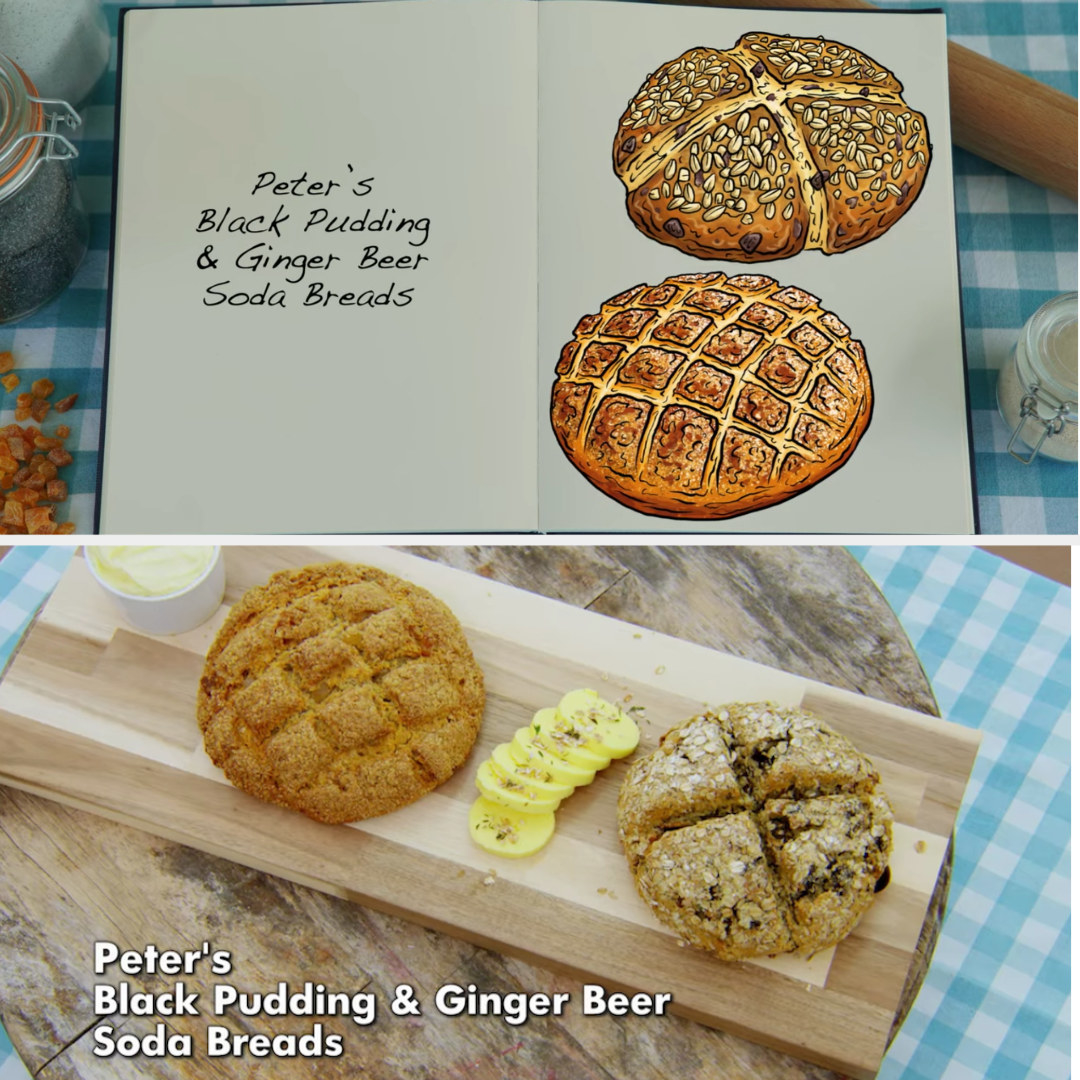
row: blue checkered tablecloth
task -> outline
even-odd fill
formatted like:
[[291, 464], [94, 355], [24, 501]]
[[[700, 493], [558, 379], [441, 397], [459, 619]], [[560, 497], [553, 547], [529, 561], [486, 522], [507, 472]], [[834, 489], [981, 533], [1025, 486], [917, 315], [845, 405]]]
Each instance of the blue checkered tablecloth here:
[[[983, 740], [958, 819], [950, 900], [937, 949], [917, 1001], [887, 1055], [879, 1080], [1063, 1080], [1070, 1075], [1070, 764], [1070, 590], [989, 554], [969, 547], [859, 547], [851, 551], [882, 590], [912, 640], [946, 718], [982, 730]], [[69, 556], [69, 549], [17, 548], [0, 562], [0, 662], [6, 660], [31, 614], [52, 588]], [[0, 1080], [27, 1079], [0, 1027]]]
[[[1004, 452], [1009, 435], [995, 408], [996, 373], [1027, 318], [1050, 296], [1077, 289], [1077, 205], [960, 150], [956, 156], [955, 187], [977, 487], [982, 530], [993, 534], [1077, 533], [1077, 466], [1041, 458], [1028, 468]], [[92, 249], [68, 292], [24, 323], [0, 328], [0, 349], [13, 348], [27, 366], [27, 381], [47, 373], [64, 392], [80, 392], [80, 407], [73, 412], [75, 464], [70, 468], [71, 513], [81, 532], [92, 528], [99, 432], [110, 212], [116, 60], [82, 109], [86, 123], [81, 141], [80, 182], [92, 219]], [[1077, 95], [1077, 6], [1075, 0], [951, 0], [944, 4], [951, 38], [1070, 94]], [[105, 0], [104, 4], [114, 36], [122, 0]], [[920, 0], [883, 0], [882, 6], [922, 7]], [[126, 6], [163, 5], [168, 0], [125, 0]], [[0, 409], [0, 424], [11, 419]]]

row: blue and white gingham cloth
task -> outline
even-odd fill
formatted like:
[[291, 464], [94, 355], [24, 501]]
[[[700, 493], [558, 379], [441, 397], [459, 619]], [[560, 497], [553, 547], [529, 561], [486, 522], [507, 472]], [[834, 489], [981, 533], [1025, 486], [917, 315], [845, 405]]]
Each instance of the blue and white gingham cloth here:
[[949, 905], [935, 954], [918, 999], [888, 1053], [879, 1080], [1063, 1080], [1070, 1075], [1070, 590], [987, 553], [969, 548], [870, 548], [851, 549], [898, 615], [930, 679], [943, 717], [983, 731], [983, 742], [959, 813]]
[[[983, 731], [983, 740], [958, 821], [950, 899], [937, 949], [918, 999], [887, 1055], [879, 1080], [1065, 1080], [1069, 1075], [1070, 910], [1069, 905], [1070, 781], [1070, 590], [984, 552], [966, 547], [852, 548], [897, 613], [931, 681], [943, 716]], [[4, 660], [66, 563], [70, 550], [20, 548], [0, 561], [0, 657]], [[0, 1080], [27, 1080], [5, 1040], [0, 1027]]]
[[[959, 150], [955, 157], [955, 191], [977, 491], [983, 533], [1077, 533], [1077, 466], [1040, 458], [1028, 468], [1004, 452], [1010, 434], [996, 412], [996, 370], [1007, 357], [1023, 323], [1049, 297], [1077, 289], [1077, 205]], [[48, 373], [62, 393], [80, 392], [79, 406], [72, 412], [74, 465], [67, 470], [72, 499], [69, 512], [82, 533], [92, 528], [98, 453], [111, 196], [116, 59], [81, 111], [85, 119], [78, 170], [92, 225], [91, 249], [71, 288], [36, 315], [13, 327], [0, 327], [0, 350], [11, 348], [28, 364], [24, 383]], [[1077, 91], [1077, 5], [1075, 0], [948, 0], [944, 4], [950, 38], [1076, 97]], [[166, 5], [169, 0], [103, 0], [114, 38], [120, 6]], [[884, 7], [926, 7], [925, 0], [880, 0]], [[177, 7], [200, 0], [173, 0]], [[0, 409], [0, 424], [11, 419]]]

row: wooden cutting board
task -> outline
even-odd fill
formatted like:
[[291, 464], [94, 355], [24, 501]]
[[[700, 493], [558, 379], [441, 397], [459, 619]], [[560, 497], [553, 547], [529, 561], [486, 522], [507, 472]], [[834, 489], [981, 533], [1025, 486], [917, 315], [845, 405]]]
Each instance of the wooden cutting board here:
[[[77, 557], [42, 612], [0, 685], [1, 781], [362, 903], [612, 988], [674, 994], [671, 1010], [852, 1075], [870, 1077], [877, 1071], [978, 744], [978, 735], [969, 730], [383, 548], [228, 548], [228, 604], [277, 569], [338, 557], [370, 562], [424, 585], [450, 605], [465, 627], [488, 684], [488, 707], [473, 758], [450, 782], [409, 808], [357, 826], [327, 827], [251, 798], [230, 787], [202, 752], [193, 706], [202, 657], [225, 612], [191, 634], [157, 639], [121, 625], [114, 609]], [[627, 763], [618, 761], [560, 808], [556, 836], [544, 851], [526, 860], [499, 860], [472, 846], [465, 824], [476, 766], [538, 708], [555, 703], [566, 690], [585, 685], [644, 708], [642, 752], [650, 750], [664, 731], [709, 704], [762, 699], [814, 709], [875, 759], [897, 815], [891, 884], [847, 941], [812, 960], [790, 959], [730, 965], [684, 947], [655, 922], [636, 894], [615, 834], [615, 799]]]

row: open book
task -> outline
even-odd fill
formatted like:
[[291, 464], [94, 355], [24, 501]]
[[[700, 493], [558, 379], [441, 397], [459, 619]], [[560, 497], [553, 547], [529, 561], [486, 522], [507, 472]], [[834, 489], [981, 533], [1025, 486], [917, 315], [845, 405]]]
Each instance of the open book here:
[[102, 531], [196, 533], [517, 531], [972, 532], [974, 519], [953, 208], [942, 14], [784, 12], [569, 0], [386, 0], [367, 3], [127, 10], [122, 19], [114, 235], [99, 526]]

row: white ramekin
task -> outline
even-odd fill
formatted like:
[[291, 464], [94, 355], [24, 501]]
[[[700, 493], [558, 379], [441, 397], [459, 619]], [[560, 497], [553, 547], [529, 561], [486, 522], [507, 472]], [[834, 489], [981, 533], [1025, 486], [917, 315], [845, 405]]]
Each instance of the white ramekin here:
[[125, 618], [132, 626], [155, 635], [174, 635], [192, 630], [211, 618], [221, 605], [225, 589], [225, 566], [221, 545], [214, 545], [214, 560], [200, 577], [180, 591], [160, 596], [142, 596], [121, 592], [102, 579], [98, 572], [88, 546], [84, 550], [85, 560], [91, 574], [103, 590], [110, 596]]

